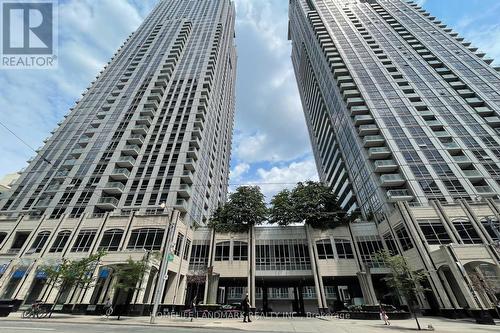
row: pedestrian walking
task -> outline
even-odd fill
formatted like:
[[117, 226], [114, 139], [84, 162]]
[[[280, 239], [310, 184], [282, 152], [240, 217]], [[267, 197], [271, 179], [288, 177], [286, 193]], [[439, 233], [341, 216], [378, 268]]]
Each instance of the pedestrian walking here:
[[379, 305], [380, 311], [380, 318], [383, 322], [384, 320], [384, 325], [390, 325], [389, 318], [387, 314], [383, 308], [382, 305]]
[[248, 322], [251, 322], [249, 314], [250, 308], [250, 306], [248, 294], [246, 294], [246, 296], [243, 300], [241, 305], [243, 313], [244, 319], [243, 317], [243, 322], [247, 322], [247, 318], [248, 318]]

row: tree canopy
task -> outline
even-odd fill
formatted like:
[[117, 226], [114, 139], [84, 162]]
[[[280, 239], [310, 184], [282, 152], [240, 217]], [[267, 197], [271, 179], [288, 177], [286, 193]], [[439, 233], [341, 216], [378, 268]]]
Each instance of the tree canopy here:
[[210, 220], [209, 226], [213, 227], [215, 230], [223, 232], [244, 232], [254, 225], [260, 224], [267, 219], [268, 211], [264, 200], [264, 196], [258, 186], [241, 186], [236, 189], [236, 191], [230, 194], [228, 202], [222, 205], [215, 210]]
[[270, 215], [269, 222], [285, 226], [294, 223], [300, 223], [304, 222], [315, 228], [324, 229], [333, 228], [351, 221], [355, 216], [349, 215], [341, 208], [333, 191], [327, 186], [319, 182], [308, 181], [304, 183], [298, 183], [296, 187], [290, 191], [286, 189], [275, 195], [271, 202]]

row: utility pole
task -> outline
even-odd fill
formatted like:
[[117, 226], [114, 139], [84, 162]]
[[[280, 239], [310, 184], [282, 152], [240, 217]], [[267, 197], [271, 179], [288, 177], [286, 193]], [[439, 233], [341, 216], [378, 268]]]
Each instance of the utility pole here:
[[150, 318], [150, 324], [155, 324], [156, 315], [158, 310], [159, 305], [168, 277], [168, 268], [169, 258], [172, 251], [172, 247], [177, 223], [179, 217], [179, 213], [177, 210], [173, 210], [171, 215], [171, 219], [166, 227], [167, 235], [167, 240], [166, 245], [163, 249], [161, 258], [159, 275], [157, 281], [157, 285], [156, 292], [154, 296], [154, 303]]

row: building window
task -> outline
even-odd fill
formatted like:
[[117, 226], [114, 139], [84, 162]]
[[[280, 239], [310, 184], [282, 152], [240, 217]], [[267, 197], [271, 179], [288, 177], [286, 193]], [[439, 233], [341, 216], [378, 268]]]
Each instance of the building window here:
[[382, 242], [378, 236], [373, 235], [371, 236], [363, 236], [357, 237], [357, 241], [359, 248], [360, 252], [361, 260], [365, 263], [370, 267], [379, 267], [383, 264], [375, 259], [374, 256], [383, 249]]
[[229, 261], [230, 253], [230, 244], [229, 240], [224, 242], [220, 242], [216, 244], [215, 253], [215, 261]]
[[406, 251], [412, 248], [413, 248], [413, 244], [409, 235], [404, 225], [401, 225], [397, 227], [396, 226], [395, 231], [396, 235], [399, 240], [400, 243], [403, 251]]
[[353, 259], [354, 257], [353, 251], [352, 248], [351, 243], [349, 240], [343, 239], [334, 239], [334, 241], [337, 253], [339, 259]]
[[7, 233], [5, 232], [0, 232], [0, 243], [1, 245], [7, 236]]
[[306, 241], [302, 239], [285, 239], [283, 240], [275, 240], [257, 241], [256, 248], [256, 270], [311, 270], [311, 259]]
[[[491, 219], [493, 220], [483, 219], [482, 218], [481, 222], [483, 226], [491, 238], [495, 241], [499, 241], [500, 239], [500, 222], [497, 220]], [[0, 242], [1, 244], [1, 240], [0, 239]], [[0, 238], [1, 239], [1, 235]]]
[[388, 249], [388, 250], [391, 255], [395, 255], [399, 254], [399, 249], [398, 251], [397, 245], [391, 233], [386, 233], [383, 237]]
[[68, 241], [70, 237], [71, 233], [70, 231], [62, 231], [60, 232], [59, 232], [50, 249], [49, 248], [49, 252], [54, 253], [58, 253], [63, 251], [65, 246]]
[[246, 287], [228, 287], [228, 299], [233, 300], [239, 300], [243, 299], [243, 296], [245, 292]]
[[285, 287], [280, 287], [282, 288], [269, 288], [268, 291], [268, 298], [271, 299], [288, 299], [289, 297], [289, 289]]
[[238, 241], [234, 241], [233, 244], [233, 260], [238, 261], [244, 261], [248, 260], [248, 243], [246, 242]]
[[189, 264], [189, 271], [195, 271], [204, 270], [207, 268], [209, 255], [209, 249], [210, 247], [207, 243], [199, 244], [194, 241], [192, 246], [190, 259]]
[[143, 228], [139, 229], [136, 229], [132, 231], [129, 242], [128, 241], [127, 249], [132, 250], [142, 250], [140, 249], [156, 251], [160, 249], [164, 234], [164, 230], [157, 228]]
[[121, 229], [110, 229], [112, 230], [107, 230], [104, 232], [98, 249], [100, 250], [109, 251], [117, 251], [119, 248], [120, 243], [124, 233], [125, 232]]
[[89, 229], [87, 230], [81, 230], [75, 241], [75, 242], [71, 250], [71, 252], [88, 252], [94, 239], [96, 234], [96, 230], [94, 229]]
[[14, 253], [19, 252], [27, 240], [30, 234], [30, 232], [16, 232], [14, 240], [10, 249], [9, 252], [13, 252]]
[[438, 219], [432, 219], [430, 220], [418, 220], [418, 223], [425, 237], [428, 244], [433, 245], [447, 244], [452, 243], [452, 241], [442, 222]]
[[178, 233], [178, 234], [175, 247], [174, 249], [174, 253], [176, 256], [180, 256], [181, 254], [182, 246], [184, 238], [184, 236], [182, 233]]
[[334, 259], [334, 254], [332, 245], [330, 239], [324, 239], [316, 241], [316, 245], [319, 259]]
[[188, 260], [189, 252], [191, 245], [191, 240], [187, 239], [184, 247], [183, 259], [186, 260]]
[[50, 231], [41, 231], [37, 236], [32, 244], [30, 250], [29, 248], [28, 253], [40, 253], [45, 245], [50, 235]]
[[316, 298], [316, 294], [315, 287], [313, 286], [304, 286], [302, 292], [303, 298], [306, 299], [314, 299]]
[[455, 228], [460, 236], [464, 244], [481, 244], [482, 242], [481, 238], [480, 237], [474, 228], [469, 220], [463, 219], [461, 220], [453, 220], [452, 223]]
[[327, 299], [337, 299], [336, 288], [335, 286], [324, 286], [325, 294]]

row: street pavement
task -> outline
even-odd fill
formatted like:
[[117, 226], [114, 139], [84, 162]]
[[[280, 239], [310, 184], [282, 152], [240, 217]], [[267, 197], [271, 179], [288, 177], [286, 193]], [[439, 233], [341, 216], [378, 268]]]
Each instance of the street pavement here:
[[[0, 333], [27, 333], [35, 331], [61, 333], [78, 333], [82, 332], [103, 333], [124, 333], [141, 331], [146, 333], [163, 332], [185, 333], [190, 332], [210, 333], [221, 332], [239, 332], [243, 331], [264, 333], [287, 332], [296, 332], [311, 333], [315, 332], [356, 333], [403, 332], [416, 331], [416, 324], [414, 320], [403, 320], [393, 321], [391, 326], [384, 326], [380, 320], [359, 320], [341, 319], [332, 317], [316, 318], [299, 318], [255, 317], [251, 323], [243, 323], [241, 319], [219, 319], [197, 318], [192, 321], [188, 318], [166, 317], [158, 318], [155, 325], [149, 325], [149, 317], [123, 317], [118, 321], [115, 317], [105, 318], [97, 316], [76, 316], [60, 314], [54, 314], [52, 318], [40, 319], [22, 319], [19, 313], [12, 313], [6, 318], [0, 318]], [[432, 317], [422, 317], [420, 321], [422, 328], [427, 330], [430, 324], [436, 332], [451, 333], [481, 333], [500, 332], [499, 321], [497, 326], [479, 325], [470, 320], [455, 320]]]

